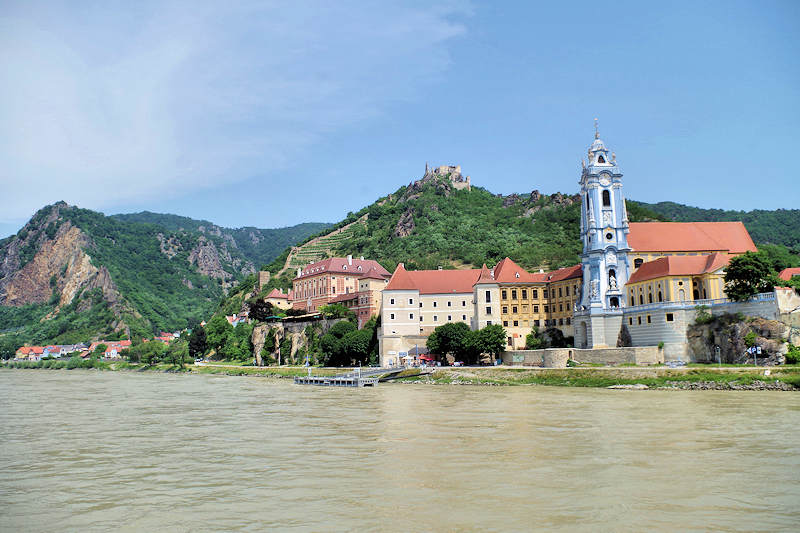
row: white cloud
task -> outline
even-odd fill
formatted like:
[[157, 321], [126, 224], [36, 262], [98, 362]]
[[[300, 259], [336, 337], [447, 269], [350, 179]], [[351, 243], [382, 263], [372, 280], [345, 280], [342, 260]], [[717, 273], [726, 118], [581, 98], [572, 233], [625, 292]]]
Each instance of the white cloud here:
[[0, 7], [0, 169], [0, 221], [26, 217], [41, 206], [59, 199], [98, 209], [156, 196], [176, 195], [189, 188], [207, 187], [269, 173], [304, 155], [318, 138], [375, 118], [388, 102], [413, 98], [448, 67], [450, 41], [466, 31], [458, 19], [468, 14], [467, 6], [451, 2], [440, 5], [321, 1], [282, 5], [264, 2], [225, 3], [102, 3], [78, 10], [75, 3], [39, 5], [23, 4]]

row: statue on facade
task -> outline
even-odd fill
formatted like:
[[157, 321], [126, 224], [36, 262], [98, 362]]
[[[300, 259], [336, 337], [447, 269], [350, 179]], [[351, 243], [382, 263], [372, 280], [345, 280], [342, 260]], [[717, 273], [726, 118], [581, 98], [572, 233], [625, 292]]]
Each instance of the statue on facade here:
[[592, 280], [591, 283], [591, 299], [597, 299], [599, 295], [598, 287], [599, 283], [598, 280]]
[[618, 288], [617, 283], [616, 276], [615, 278], [614, 274], [610, 274], [609, 281], [609, 289], [611, 290], [615, 290]]

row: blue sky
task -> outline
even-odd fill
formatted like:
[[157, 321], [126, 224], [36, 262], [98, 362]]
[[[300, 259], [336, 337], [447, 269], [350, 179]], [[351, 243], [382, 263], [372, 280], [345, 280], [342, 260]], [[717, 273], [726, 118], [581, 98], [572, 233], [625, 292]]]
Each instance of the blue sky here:
[[148, 210], [204, 218], [225, 226], [279, 227], [307, 221], [335, 221], [422, 175], [425, 164], [460, 164], [473, 183], [496, 193], [576, 191], [581, 159], [593, 137], [593, 117], [599, 117], [601, 136], [615, 153], [624, 173], [626, 197], [649, 202], [668, 200], [704, 207], [750, 209], [798, 208], [800, 191], [793, 176], [800, 125], [799, 2], [568, 2], [351, 2], [3, 2], [0, 13], [0, 236], [15, 232], [40, 206], [60, 200], [109, 213]]

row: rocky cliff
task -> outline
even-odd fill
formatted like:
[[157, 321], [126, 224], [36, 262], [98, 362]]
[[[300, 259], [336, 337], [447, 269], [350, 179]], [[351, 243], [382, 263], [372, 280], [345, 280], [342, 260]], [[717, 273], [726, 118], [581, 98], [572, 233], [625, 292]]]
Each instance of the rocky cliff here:
[[730, 364], [754, 363], [754, 356], [748, 353], [748, 348], [752, 347], [761, 348], [761, 354], [756, 356], [760, 364], [776, 365], [784, 363], [788, 347], [787, 342], [791, 340], [792, 328], [783, 322], [754, 317], [743, 317], [732, 315], [714, 316], [708, 323], [691, 325], [688, 329], [687, 336], [690, 351], [698, 361], [718, 362], [715, 346], [720, 348], [721, 363]]

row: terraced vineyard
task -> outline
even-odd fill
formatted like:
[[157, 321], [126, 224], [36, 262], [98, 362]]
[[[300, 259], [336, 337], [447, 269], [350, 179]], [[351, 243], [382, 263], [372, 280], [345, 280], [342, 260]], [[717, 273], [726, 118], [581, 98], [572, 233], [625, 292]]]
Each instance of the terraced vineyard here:
[[329, 234], [315, 238], [301, 246], [292, 248], [283, 268], [278, 274], [279, 275], [288, 270], [292, 270], [326, 258], [332, 256], [332, 250], [340, 248], [342, 243], [350, 239], [353, 235], [357, 225], [366, 226], [367, 216], [366, 214], [354, 222], [334, 231]]

